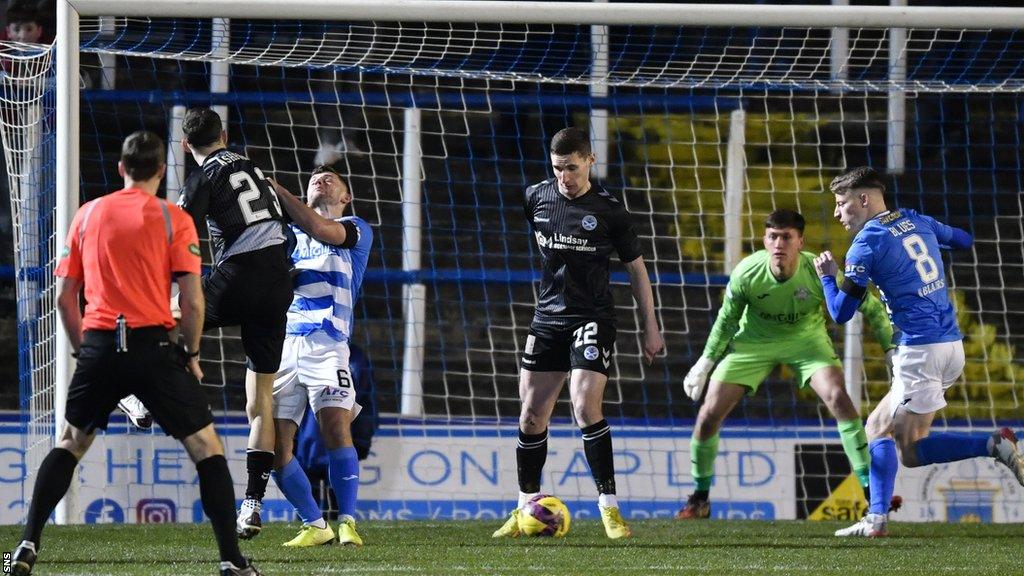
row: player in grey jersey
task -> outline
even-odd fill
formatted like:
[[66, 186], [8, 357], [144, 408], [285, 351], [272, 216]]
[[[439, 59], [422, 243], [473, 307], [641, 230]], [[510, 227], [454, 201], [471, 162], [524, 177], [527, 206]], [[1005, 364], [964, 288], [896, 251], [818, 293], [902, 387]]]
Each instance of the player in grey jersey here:
[[548, 422], [568, 372], [573, 415], [582, 432], [585, 454], [599, 492], [598, 505], [608, 538], [630, 537], [631, 532], [620, 513], [616, 497], [610, 429], [601, 409], [616, 335], [614, 306], [609, 283], [609, 265], [612, 252], [617, 253], [629, 273], [632, 291], [643, 318], [643, 353], [648, 365], [664, 346], [654, 311], [652, 290], [638, 240], [622, 201], [589, 178], [595, 159], [586, 133], [574, 128], [565, 128], [552, 138], [550, 156], [556, 177], [527, 188], [523, 206], [541, 255], [543, 274], [536, 310], [524, 351], [520, 376], [521, 409], [517, 463], [520, 492], [518, 505], [504, 525], [492, 535], [496, 537], [518, 537], [520, 511], [540, 490], [541, 473], [547, 456]]
[[246, 382], [246, 409], [251, 425], [247, 454], [247, 488], [237, 522], [239, 538], [253, 538], [261, 529], [260, 507], [274, 461], [273, 385], [282, 354], [287, 312], [292, 299], [288, 237], [278, 199], [271, 183], [248, 158], [227, 150], [226, 139], [219, 116], [210, 108], [194, 108], [187, 111], [183, 121], [183, 147], [201, 167], [186, 182], [180, 204], [195, 219], [198, 229], [207, 224], [216, 252], [213, 270], [203, 278], [203, 289], [206, 300], [205, 325], [207, 329], [238, 324], [247, 361]]

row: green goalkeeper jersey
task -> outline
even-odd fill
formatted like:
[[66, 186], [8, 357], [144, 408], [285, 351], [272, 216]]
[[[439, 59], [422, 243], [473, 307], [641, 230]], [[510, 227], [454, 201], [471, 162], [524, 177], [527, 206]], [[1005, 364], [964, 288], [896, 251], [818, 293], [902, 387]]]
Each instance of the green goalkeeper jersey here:
[[[798, 268], [793, 276], [782, 282], [778, 281], [770, 270], [770, 255], [766, 250], [760, 250], [742, 260], [731, 274], [723, 303], [704, 349], [703, 355], [716, 361], [725, 355], [730, 343], [761, 344], [783, 343], [796, 347], [821, 339], [830, 340], [826, 330], [823, 288], [813, 265], [814, 253], [800, 252]], [[885, 349], [891, 348], [893, 330], [883, 306], [877, 298], [870, 294], [859, 307], [877, 342]]]

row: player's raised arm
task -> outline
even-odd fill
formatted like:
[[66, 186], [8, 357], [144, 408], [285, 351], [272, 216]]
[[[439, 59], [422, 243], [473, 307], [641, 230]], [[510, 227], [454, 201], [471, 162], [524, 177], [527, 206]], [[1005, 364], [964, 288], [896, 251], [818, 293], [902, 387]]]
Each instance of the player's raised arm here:
[[322, 216], [305, 204], [278, 182], [271, 180], [278, 197], [289, 217], [301, 228], [315, 239], [326, 244], [339, 245], [344, 244], [348, 236], [348, 232], [345, 225]]
[[624, 264], [629, 275], [632, 292], [643, 316], [644, 346], [643, 352], [646, 363], [650, 366], [655, 356], [664, 348], [664, 342], [655, 313], [652, 287], [647, 272], [643, 257], [641, 256]]
[[[884, 351], [889, 352], [894, 348], [892, 325], [884, 306], [876, 296], [869, 292], [865, 292], [865, 297], [860, 303], [859, 310], [864, 316], [876, 342], [881, 346]], [[833, 270], [833, 266], [837, 267], [833, 259], [829, 265], [826, 261], [831, 257], [831, 253], [823, 253], [815, 259], [816, 270], [821, 278], [824, 286], [828, 281], [821, 275], [823, 270]], [[817, 267], [820, 258], [821, 268]], [[832, 283], [835, 286], [834, 272]]]
[[343, 248], [352, 248], [359, 242], [361, 235], [358, 224], [350, 219], [338, 220], [352, 201], [352, 193], [338, 172], [332, 167], [324, 165], [316, 168], [309, 181], [306, 193], [308, 204], [304, 204], [276, 181], [270, 180], [286, 212], [299, 227], [317, 241]]
[[[836, 273], [838, 269], [838, 265], [830, 251], [824, 251], [814, 259], [815, 268], [821, 281], [825, 299], [829, 313], [835, 322], [842, 324], [850, 320], [859, 308], [867, 290], [866, 279], [862, 285], [860, 279], [855, 276], [844, 275], [841, 285], [837, 285]], [[855, 270], [864, 266], [857, 264], [848, 264], [847, 271]], [[851, 247], [851, 251], [848, 255], [848, 261], [855, 248]]]

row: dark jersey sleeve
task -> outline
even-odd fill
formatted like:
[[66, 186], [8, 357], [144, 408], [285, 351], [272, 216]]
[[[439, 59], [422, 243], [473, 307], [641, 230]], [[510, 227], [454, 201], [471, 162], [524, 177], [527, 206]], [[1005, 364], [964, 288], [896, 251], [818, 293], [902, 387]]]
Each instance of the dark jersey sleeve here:
[[208, 182], [204, 172], [201, 168], [192, 171], [182, 187], [181, 194], [178, 200], [178, 206], [185, 210], [192, 218], [198, 232], [201, 236], [206, 229], [206, 217], [209, 210], [210, 200]]
[[642, 251], [638, 237], [633, 226], [629, 212], [621, 205], [612, 213], [610, 231], [611, 240], [620, 259], [624, 263], [632, 262], [642, 255]]
[[533, 192], [536, 186], [530, 186], [525, 189], [523, 199], [523, 209], [528, 228], [532, 233], [533, 229]]

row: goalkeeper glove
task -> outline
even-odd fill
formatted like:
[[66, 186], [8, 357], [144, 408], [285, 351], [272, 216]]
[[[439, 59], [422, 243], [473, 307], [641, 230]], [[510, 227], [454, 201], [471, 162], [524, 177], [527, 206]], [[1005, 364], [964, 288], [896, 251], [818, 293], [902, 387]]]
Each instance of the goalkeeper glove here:
[[708, 379], [715, 363], [712, 359], [702, 356], [691, 368], [685, 377], [683, 382], [685, 392], [691, 399], [695, 401], [699, 400], [707, 384]]

